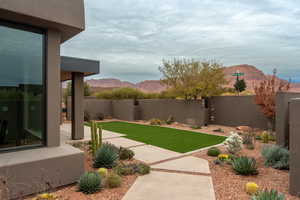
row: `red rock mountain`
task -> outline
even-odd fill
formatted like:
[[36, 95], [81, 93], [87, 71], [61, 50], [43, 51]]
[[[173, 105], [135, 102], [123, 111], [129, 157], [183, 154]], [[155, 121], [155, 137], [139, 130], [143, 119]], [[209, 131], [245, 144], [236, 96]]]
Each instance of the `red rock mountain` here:
[[[98, 88], [99, 90], [115, 88], [119, 88], [126, 87], [135, 88], [141, 90], [145, 92], [160, 92], [165, 90], [167, 86], [163, 86], [159, 80], [146, 80], [135, 84], [130, 82], [124, 81], [117, 79], [91, 79], [86, 82], [93, 88]], [[269, 75], [264, 74], [261, 70], [257, 69], [255, 66], [245, 64], [237, 65], [228, 67], [224, 67], [225, 76], [228, 81], [228, 87], [233, 87], [236, 77], [231, 75], [238, 71], [245, 74], [241, 77], [246, 81], [247, 86], [247, 90], [253, 90], [254, 85], [255, 85], [261, 81], [265, 80]], [[295, 83], [291, 85], [291, 92], [300, 92], [300, 83]]]

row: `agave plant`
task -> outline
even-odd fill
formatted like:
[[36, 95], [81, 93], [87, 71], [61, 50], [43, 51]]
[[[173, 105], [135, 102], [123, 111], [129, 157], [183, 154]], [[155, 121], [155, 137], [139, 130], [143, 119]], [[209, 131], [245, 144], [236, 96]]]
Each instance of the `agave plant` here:
[[240, 157], [234, 158], [232, 162], [232, 166], [234, 170], [237, 174], [244, 175], [257, 175], [258, 173], [256, 162], [254, 158], [250, 158], [244, 156]]
[[265, 160], [265, 165], [268, 166], [272, 167], [276, 169], [289, 169], [289, 151], [286, 149], [282, 147], [275, 145], [265, 145], [262, 150], [262, 154]]
[[97, 168], [112, 168], [116, 166], [119, 159], [119, 148], [113, 145], [108, 143], [105, 143], [96, 151], [94, 161], [94, 167]]
[[258, 194], [254, 196], [252, 196], [251, 200], [285, 200], [285, 196], [282, 194], [278, 193], [278, 191], [274, 190], [273, 189], [269, 191], [270, 190], [265, 189], [265, 190], [258, 192]]

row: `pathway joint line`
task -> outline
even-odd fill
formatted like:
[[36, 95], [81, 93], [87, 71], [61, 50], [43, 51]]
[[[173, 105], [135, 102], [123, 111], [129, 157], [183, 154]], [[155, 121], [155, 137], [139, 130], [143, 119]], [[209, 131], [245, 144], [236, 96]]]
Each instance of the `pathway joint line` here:
[[208, 173], [194, 172], [183, 171], [173, 170], [161, 169], [157, 168], [151, 168], [152, 171], [157, 171], [169, 173], [185, 174], [193, 175], [202, 176], [209, 176], [210, 178], [211, 174], [212, 173]]

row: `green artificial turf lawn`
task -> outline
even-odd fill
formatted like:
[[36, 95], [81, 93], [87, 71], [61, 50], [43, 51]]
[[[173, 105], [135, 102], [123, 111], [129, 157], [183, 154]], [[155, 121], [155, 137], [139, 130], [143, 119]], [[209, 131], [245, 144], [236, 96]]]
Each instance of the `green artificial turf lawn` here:
[[144, 125], [137, 124], [124, 122], [101, 122], [99, 123], [104, 130], [120, 133], [127, 135], [123, 137], [130, 139], [159, 147], [180, 153], [184, 153], [199, 149], [201, 148], [218, 144], [224, 141], [227, 137], [206, 134], [195, 132], [164, 127]]

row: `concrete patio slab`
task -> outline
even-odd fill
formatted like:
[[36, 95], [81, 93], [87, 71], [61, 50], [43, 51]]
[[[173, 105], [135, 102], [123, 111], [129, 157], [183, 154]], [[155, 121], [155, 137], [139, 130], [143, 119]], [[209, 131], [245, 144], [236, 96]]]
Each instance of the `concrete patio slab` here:
[[185, 157], [157, 164], [151, 166], [151, 168], [155, 169], [159, 169], [172, 170], [186, 172], [198, 173], [202, 173], [209, 174], [210, 172], [209, 165], [207, 160], [195, 157], [189, 156]]
[[153, 171], [148, 175], [138, 177], [136, 181], [127, 193], [122, 200], [164, 200], [168, 199], [177, 200], [215, 200], [215, 196], [211, 177], [207, 176], [203, 176], [195, 175], [172, 173], [160, 172]]
[[140, 146], [131, 148], [135, 153], [135, 159], [148, 163], [152, 163], [168, 159], [177, 157], [182, 155], [182, 154], [168, 150], [157, 147], [150, 145], [146, 145], [144, 146]]
[[121, 137], [117, 137], [119, 138], [106, 139], [102, 142], [108, 142], [113, 144], [119, 147], [123, 147], [127, 148], [136, 146], [141, 145], [145, 145], [144, 143], [140, 142], [139, 142], [125, 138]]
[[[75, 142], [71, 140], [71, 125], [70, 123], [66, 124], [66, 123], [60, 126], [61, 137], [61, 141], [70, 142]], [[112, 138], [121, 137], [125, 135], [123, 134], [117, 133], [105, 130], [103, 130], [102, 135], [103, 140], [109, 139]], [[90, 127], [86, 126], [84, 126], [84, 139], [80, 140], [75, 140], [78, 141], [87, 141], [91, 140], [91, 136]]]

